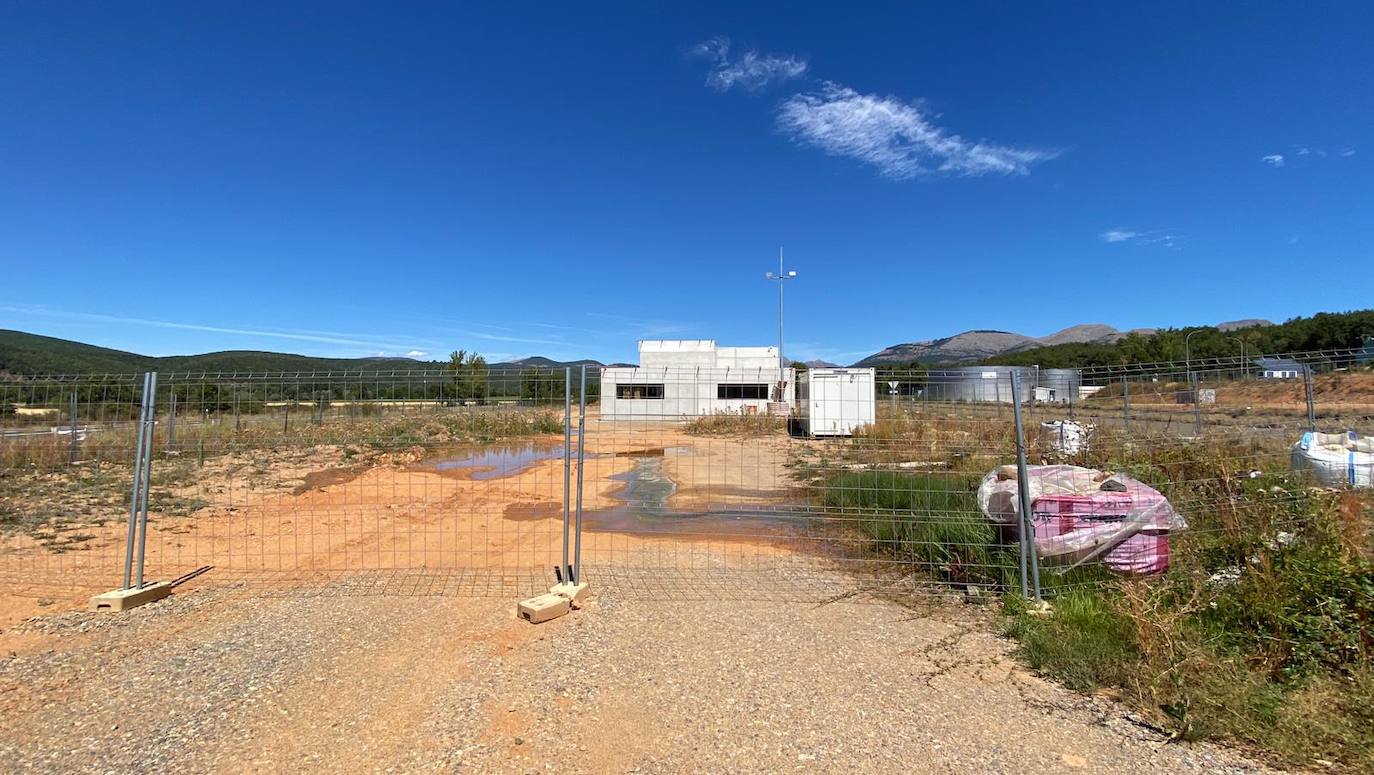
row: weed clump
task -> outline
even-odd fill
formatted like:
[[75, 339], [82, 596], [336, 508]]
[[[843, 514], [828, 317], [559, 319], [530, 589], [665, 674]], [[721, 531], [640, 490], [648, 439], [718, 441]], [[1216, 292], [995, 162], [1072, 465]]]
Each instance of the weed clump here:
[[686, 423], [684, 429], [687, 434], [699, 436], [760, 436], [780, 433], [786, 429], [787, 418], [765, 414], [748, 414], [740, 412], [721, 411], [714, 414], [701, 416]]

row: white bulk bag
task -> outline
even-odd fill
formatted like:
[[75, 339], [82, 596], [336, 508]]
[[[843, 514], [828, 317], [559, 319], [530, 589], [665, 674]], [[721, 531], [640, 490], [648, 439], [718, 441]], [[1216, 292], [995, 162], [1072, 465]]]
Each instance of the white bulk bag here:
[[1309, 472], [1324, 483], [1335, 485], [1348, 485], [1356, 487], [1374, 487], [1374, 440], [1360, 437], [1352, 431], [1335, 434], [1308, 432], [1292, 447], [1291, 466], [1294, 471]]

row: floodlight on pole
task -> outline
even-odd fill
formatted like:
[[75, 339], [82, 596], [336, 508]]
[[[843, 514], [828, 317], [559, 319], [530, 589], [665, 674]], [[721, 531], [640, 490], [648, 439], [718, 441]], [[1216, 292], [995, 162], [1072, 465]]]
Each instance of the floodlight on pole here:
[[783, 264], [783, 249], [779, 247], [779, 268], [776, 274], [770, 271], [765, 273], [765, 278], [770, 281], [777, 281], [779, 292], [779, 332], [778, 337], [779, 391], [778, 400], [782, 401], [785, 394], [785, 360], [783, 351], [784, 333], [784, 281], [797, 279], [797, 271], [784, 271]]

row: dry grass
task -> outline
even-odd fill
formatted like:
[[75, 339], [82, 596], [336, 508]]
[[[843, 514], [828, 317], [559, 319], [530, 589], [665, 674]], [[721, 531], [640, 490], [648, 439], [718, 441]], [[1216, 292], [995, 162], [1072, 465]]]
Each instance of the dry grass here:
[[720, 412], [697, 418], [686, 423], [683, 430], [690, 435], [707, 436], [758, 436], [778, 434], [786, 430], [787, 424], [786, 418], [766, 414], [750, 414], [739, 412]]
[[[154, 443], [154, 462], [150, 498], [163, 516], [188, 516], [207, 504], [197, 493], [204, 480], [240, 478], [252, 489], [275, 489], [280, 483], [279, 469], [286, 461], [307, 461], [316, 468], [368, 465], [402, 454], [415, 458], [414, 448], [432, 449], [563, 431], [562, 414], [544, 410], [496, 408], [467, 409], [375, 416], [316, 424], [307, 412], [291, 417], [251, 416], [236, 430], [233, 420], [192, 424], [183, 419], [177, 428], [175, 444], [168, 444], [168, 419], [159, 417]], [[0, 439], [0, 533], [29, 533], [49, 548], [61, 551], [91, 538], [84, 528], [127, 518], [136, 432], [134, 425], [98, 428], [76, 447], [77, 464], [69, 465], [70, 438], [48, 434]]]

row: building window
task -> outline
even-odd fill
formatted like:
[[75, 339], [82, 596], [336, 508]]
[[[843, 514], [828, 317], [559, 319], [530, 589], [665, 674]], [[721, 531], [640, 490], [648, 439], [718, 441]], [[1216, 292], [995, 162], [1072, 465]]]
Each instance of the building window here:
[[660, 400], [664, 399], [664, 384], [616, 384], [616, 399], [653, 399]]
[[717, 399], [741, 399], [764, 400], [769, 397], [769, 386], [765, 384], [750, 383], [752, 384], [717, 384]]

